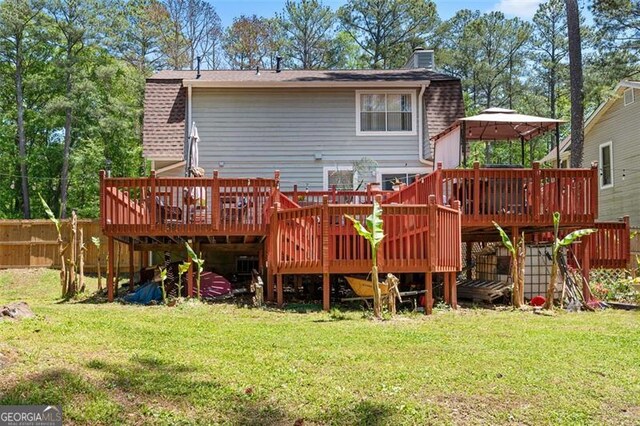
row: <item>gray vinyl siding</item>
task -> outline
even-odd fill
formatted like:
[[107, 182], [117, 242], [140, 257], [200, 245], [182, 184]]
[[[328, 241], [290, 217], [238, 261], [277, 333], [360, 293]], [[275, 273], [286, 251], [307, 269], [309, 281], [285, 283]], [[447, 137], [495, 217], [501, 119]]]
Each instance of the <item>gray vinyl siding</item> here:
[[[192, 120], [196, 123], [200, 138], [199, 148], [200, 164], [209, 175], [216, 168], [223, 177], [271, 177], [276, 169], [281, 171], [281, 187], [286, 190], [297, 183], [300, 188], [319, 189], [323, 188], [323, 167], [333, 167], [348, 168], [356, 161], [368, 156], [378, 162], [378, 168], [424, 167], [426, 173], [431, 169], [418, 161], [418, 136], [356, 136], [356, 112], [355, 89], [212, 89], [194, 88], [192, 96]], [[321, 161], [314, 158], [316, 153], [323, 155]], [[371, 175], [366, 180], [376, 180]]]
[[[599, 220], [614, 220], [629, 214], [632, 226], [636, 227], [640, 226], [640, 91], [635, 90], [635, 103], [624, 106], [622, 95], [605, 113], [585, 136], [585, 143], [583, 165], [588, 168], [592, 161], [599, 161], [599, 149], [601, 144], [612, 141], [612, 149], [613, 187], [603, 189], [599, 189]], [[627, 171], [623, 181], [623, 170]]]

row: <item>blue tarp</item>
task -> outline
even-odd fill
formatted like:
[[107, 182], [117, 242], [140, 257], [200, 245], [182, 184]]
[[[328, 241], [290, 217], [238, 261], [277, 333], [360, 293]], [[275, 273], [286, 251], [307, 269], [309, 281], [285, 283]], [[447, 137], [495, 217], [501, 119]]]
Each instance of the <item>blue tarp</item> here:
[[133, 293], [126, 295], [124, 298], [125, 301], [131, 303], [148, 304], [152, 301], [162, 301], [162, 291], [160, 287], [156, 284], [152, 282], [149, 282], [142, 285]]

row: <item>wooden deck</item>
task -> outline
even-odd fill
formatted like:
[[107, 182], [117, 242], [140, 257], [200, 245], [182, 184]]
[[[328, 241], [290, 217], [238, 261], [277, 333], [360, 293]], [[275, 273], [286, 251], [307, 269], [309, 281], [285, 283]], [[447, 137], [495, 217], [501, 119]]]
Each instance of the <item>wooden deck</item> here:
[[435, 171], [396, 192], [366, 191], [306, 191], [279, 192], [279, 172], [272, 178], [221, 178], [216, 171], [210, 178], [163, 178], [152, 175], [147, 178], [108, 178], [101, 174], [101, 221], [104, 235], [147, 248], [156, 244], [177, 243], [192, 238], [206, 238], [212, 243], [233, 240], [261, 246], [261, 258], [267, 267], [268, 296], [273, 298], [274, 282], [278, 303], [282, 303], [282, 275], [319, 274], [323, 275], [324, 307], [329, 308], [329, 274], [368, 273], [371, 263], [371, 252], [364, 239], [358, 236], [344, 215], [349, 214], [363, 221], [371, 212], [374, 198], [382, 204], [386, 237], [378, 254], [380, 272], [425, 273], [425, 285], [430, 293], [432, 273], [444, 273], [445, 295], [455, 305], [455, 273], [461, 269], [461, 241], [498, 241], [499, 237], [493, 226], [493, 220], [509, 231], [539, 235], [553, 228], [553, 211], [561, 211], [563, 230], [589, 226], [600, 230], [584, 244], [587, 267], [613, 267], [629, 261], [629, 222], [597, 224], [597, 169], [542, 169], [536, 164], [530, 169], [481, 168], [476, 163], [473, 169], [443, 170], [439, 164]]
[[276, 190], [278, 179], [277, 172], [273, 179], [253, 178], [219, 178], [216, 171], [212, 178], [158, 178], [153, 171], [149, 178], [107, 178], [101, 175], [101, 217], [103, 232], [107, 235], [117, 237], [154, 236], [183, 237], [222, 235], [226, 236], [267, 235], [267, 220], [272, 201], [272, 196]]

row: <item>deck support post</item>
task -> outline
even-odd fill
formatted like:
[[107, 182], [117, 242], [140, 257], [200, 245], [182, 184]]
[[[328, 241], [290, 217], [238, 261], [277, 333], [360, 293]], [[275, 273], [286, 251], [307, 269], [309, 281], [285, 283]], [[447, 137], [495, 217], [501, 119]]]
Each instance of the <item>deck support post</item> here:
[[473, 242], [466, 241], [466, 267], [467, 269], [466, 274], [466, 278], [469, 280], [473, 279], [472, 278], [472, 269], [470, 266], [472, 263], [472, 256]]
[[325, 311], [329, 311], [330, 309], [330, 274], [328, 273], [323, 273], [323, 310]]
[[134, 287], [134, 275], [135, 271], [134, 258], [134, 245], [133, 241], [130, 243], [128, 248], [129, 252], [129, 291], [133, 293]]
[[[189, 263], [190, 263], [187, 273], [187, 296], [191, 298], [194, 296], [193, 281], [193, 273], [194, 269], [193, 264], [193, 260], [189, 254], [187, 254], [187, 258]], [[188, 240], [189, 245], [192, 246], [192, 240]], [[197, 295], [198, 297], [201, 295]]]
[[108, 301], [113, 303], [114, 297], [114, 241], [113, 237], [108, 237], [108, 252], [107, 275], [107, 293]]
[[302, 276], [300, 275], [294, 275], [294, 291], [296, 295], [299, 293], [302, 281]]
[[[278, 217], [277, 212], [280, 206], [279, 202], [276, 202], [270, 209], [270, 213], [269, 234], [267, 240], [268, 253], [267, 256], [267, 294], [266, 299], [269, 303], [274, 301], [274, 275], [277, 271], [279, 267], [278, 262], [280, 258], [279, 247], [280, 249], [278, 231]], [[279, 172], [276, 172], [275, 179], [277, 184], [279, 177]]]
[[456, 272], [450, 272], [449, 274], [450, 296], [450, 304], [453, 309], [457, 309], [458, 305], [457, 300], [457, 291]]
[[150, 252], [146, 250], [144, 250], [140, 252], [140, 269], [143, 269], [149, 266], [149, 254]]
[[425, 303], [424, 309], [425, 315], [431, 315], [434, 301], [433, 297], [432, 272], [425, 272]]
[[277, 306], [280, 308], [284, 307], [283, 306], [284, 301], [283, 290], [283, 278], [282, 274], [277, 274], [276, 277], [276, 282], [277, 302]]
[[451, 289], [449, 280], [450, 280], [450, 274], [445, 272], [443, 275], [444, 275], [444, 282], [443, 286], [444, 292], [444, 299], [445, 303], [451, 305]]
[[330, 310], [330, 274], [329, 261], [330, 257], [329, 250], [329, 210], [328, 195], [323, 195], [322, 214], [322, 259], [323, 285], [323, 310], [328, 311]]
[[591, 243], [590, 235], [586, 237], [582, 238], [582, 273], [584, 278], [583, 283], [583, 293], [584, 301], [588, 303], [591, 299], [591, 294], [589, 286], [590, 266], [590, 260], [591, 251], [590, 247]]
[[266, 300], [269, 302], [273, 302], [274, 286], [274, 275], [272, 272], [272, 268], [268, 266], [267, 271], [268, 269], [267, 276], [267, 295]]

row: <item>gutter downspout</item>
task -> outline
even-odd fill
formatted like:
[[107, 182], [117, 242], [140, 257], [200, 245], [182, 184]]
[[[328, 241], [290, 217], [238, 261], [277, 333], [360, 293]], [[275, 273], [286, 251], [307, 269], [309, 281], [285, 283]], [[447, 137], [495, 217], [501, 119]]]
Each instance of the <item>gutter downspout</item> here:
[[187, 100], [187, 132], [186, 137], [190, 137], [189, 136], [191, 132], [192, 124], [192, 88], [189, 84], [189, 86], [187, 86], [187, 95], [188, 93]]
[[[190, 139], [192, 128], [192, 88], [190, 84], [187, 88], [187, 119], [186, 132], [183, 147], [186, 146], [187, 150], [182, 157], [185, 159], [185, 164], [189, 164], [190, 160], [189, 158], [191, 150], [190, 143]], [[189, 175], [188, 167], [185, 167], [185, 177], [188, 177]]]
[[433, 163], [424, 159], [423, 151], [424, 152], [423, 146], [424, 144], [423, 138], [424, 130], [424, 111], [423, 98], [426, 88], [430, 85], [430, 81], [428, 84], [424, 84], [419, 87], [421, 87], [418, 98], [418, 112], [419, 116], [418, 133], [418, 142], [419, 154], [418, 159], [420, 163], [427, 165], [432, 165]]

